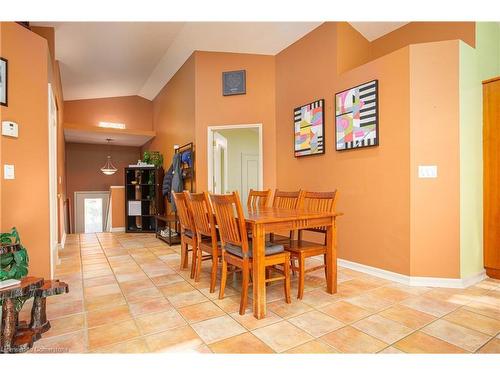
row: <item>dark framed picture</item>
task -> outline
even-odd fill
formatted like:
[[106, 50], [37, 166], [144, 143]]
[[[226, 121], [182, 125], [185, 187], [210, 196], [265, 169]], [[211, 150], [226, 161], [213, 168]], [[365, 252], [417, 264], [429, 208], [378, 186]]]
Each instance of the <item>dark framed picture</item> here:
[[373, 80], [335, 94], [335, 102], [336, 150], [339, 151], [376, 146], [379, 146], [379, 128], [378, 105], [378, 80]]
[[298, 157], [316, 155], [325, 153], [325, 146], [324, 135], [325, 131], [324, 126], [324, 98], [299, 107], [294, 109], [294, 156]]
[[237, 71], [222, 72], [222, 76], [223, 96], [236, 95], [246, 94], [246, 70], [239, 70]]
[[0, 57], [0, 105], [7, 106], [8, 104], [8, 61], [5, 59]]

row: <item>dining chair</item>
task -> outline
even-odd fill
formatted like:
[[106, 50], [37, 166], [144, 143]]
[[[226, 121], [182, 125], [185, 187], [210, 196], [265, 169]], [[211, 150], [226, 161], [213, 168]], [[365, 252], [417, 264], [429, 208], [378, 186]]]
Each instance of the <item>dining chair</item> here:
[[[188, 207], [186, 195], [182, 192], [175, 193], [177, 192], [172, 191], [172, 196], [174, 200], [179, 220], [181, 231], [180, 230], [181, 242], [181, 269], [188, 268], [188, 252], [192, 250], [192, 261], [190, 277], [194, 279], [195, 275], [196, 259], [197, 239], [196, 230], [193, 218]], [[188, 247], [191, 246], [191, 249]]]
[[[317, 227], [315, 228], [302, 229], [298, 231], [298, 238], [283, 242], [285, 250], [290, 252], [291, 256], [291, 267], [292, 271], [298, 271], [299, 275], [298, 290], [297, 298], [302, 300], [304, 291], [305, 274], [323, 268], [325, 269], [325, 277], [326, 275], [326, 255], [327, 251], [326, 240], [327, 227]], [[300, 201], [300, 206], [306, 210], [322, 212], [335, 212], [336, 201], [338, 197], [337, 190], [330, 192], [304, 192]], [[305, 262], [306, 258], [319, 255], [324, 255], [324, 264], [317, 266], [307, 269], [305, 267]], [[321, 243], [303, 240], [302, 238], [305, 231], [323, 234], [325, 240]], [[295, 266], [295, 260], [298, 260], [298, 266]]]
[[261, 191], [250, 189], [248, 196], [247, 203], [247, 207], [252, 209], [266, 207], [267, 203], [270, 199], [271, 195], [271, 189]]
[[[242, 287], [239, 314], [244, 315], [247, 304], [250, 273], [252, 268], [253, 254], [253, 246], [252, 242], [248, 240], [244, 215], [238, 192], [233, 192], [232, 194], [224, 195], [210, 195], [210, 199], [215, 213], [216, 219], [219, 229], [222, 253], [221, 257], [222, 263], [221, 286], [220, 288], [219, 299], [223, 299], [227, 277], [227, 270], [228, 264], [241, 269], [242, 271]], [[265, 267], [277, 265], [283, 265], [282, 276], [271, 278], [266, 277], [265, 283], [280, 280], [284, 280], [284, 291], [286, 302], [291, 304], [290, 293], [290, 278], [289, 274], [290, 266], [290, 253], [284, 251], [283, 245], [267, 243], [265, 245], [265, 255], [263, 261]]]
[[[296, 209], [300, 207], [302, 196], [304, 191], [300, 190], [296, 191], [283, 191], [276, 189], [274, 195], [272, 206], [274, 208], [292, 209]], [[285, 236], [273, 233], [270, 234], [270, 241], [274, 243], [286, 243], [293, 239], [295, 231], [290, 231], [288, 236]]]
[[[185, 192], [189, 208], [191, 212], [196, 230], [197, 238], [196, 260], [195, 277], [195, 281], [199, 281], [201, 269], [202, 261], [212, 259], [210, 290], [210, 294], [214, 292], [215, 288], [219, 258], [221, 254], [220, 243], [218, 240], [216, 224], [211, 204], [207, 193], [193, 193]], [[209, 254], [204, 256], [203, 253]]]

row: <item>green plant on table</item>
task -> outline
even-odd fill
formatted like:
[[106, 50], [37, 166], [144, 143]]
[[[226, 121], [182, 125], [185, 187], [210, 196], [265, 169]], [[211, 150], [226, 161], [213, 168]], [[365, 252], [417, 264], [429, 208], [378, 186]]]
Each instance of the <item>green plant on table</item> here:
[[[4, 233], [0, 233], [0, 241], [1, 245], [10, 245], [19, 244], [20, 247], [18, 251], [0, 255], [0, 281], [12, 279], [17, 279], [19, 280], [28, 274], [28, 268], [29, 258], [26, 249], [21, 244], [19, 234], [15, 226], [10, 232]], [[20, 311], [26, 299], [20, 297], [16, 299], [16, 310]], [[3, 303], [0, 300], [0, 305]]]
[[20, 238], [16, 228], [12, 228], [11, 233], [0, 233], [0, 243], [3, 245], [7, 245], [20, 244], [20, 250], [12, 253], [5, 254], [0, 256], [0, 282], [9, 279], [20, 279], [28, 274], [28, 264], [29, 260], [27, 251], [20, 243]]

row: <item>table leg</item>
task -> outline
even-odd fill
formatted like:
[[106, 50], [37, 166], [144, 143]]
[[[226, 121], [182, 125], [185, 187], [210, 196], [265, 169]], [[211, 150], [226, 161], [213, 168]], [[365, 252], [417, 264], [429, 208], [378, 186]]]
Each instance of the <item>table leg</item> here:
[[8, 353], [11, 352], [14, 337], [16, 332], [17, 320], [17, 314], [14, 303], [12, 299], [7, 299], [3, 301], [2, 310], [2, 318], [0, 336], [0, 352]]
[[337, 292], [337, 259], [336, 238], [336, 234], [335, 219], [332, 219], [332, 225], [327, 227], [326, 240], [327, 249], [326, 260], [327, 286], [327, 293], [333, 294]]
[[253, 265], [253, 308], [254, 316], [258, 319], [264, 318], [266, 314], [266, 297], [265, 274], [265, 264], [264, 260], [265, 256], [265, 232], [263, 226], [255, 223], [252, 228], [253, 238]]
[[35, 296], [31, 312], [31, 319], [30, 328], [35, 331], [43, 333], [50, 329], [50, 324], [46, 316], [46, 297]]

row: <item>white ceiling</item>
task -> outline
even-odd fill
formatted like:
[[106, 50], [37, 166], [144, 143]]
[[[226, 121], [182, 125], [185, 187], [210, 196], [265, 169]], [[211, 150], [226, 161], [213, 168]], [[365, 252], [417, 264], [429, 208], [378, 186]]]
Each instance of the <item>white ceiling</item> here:
[[70, 100], [120, 96], [137, 95], [147, 79], [174, 40], [184, 24], [177, 22], [71, 22], [39, 23], [35, 22], [31, 25], [50, 26], [55, 27], [56, 47], [56, 59], [60, 60], [61, 76], [65, 101]]
[[370, 42], [383, 36], [407, 24], [409, 22], [348, 22]]
[[121, 133], [118, 131], [109, 131], [111, 132], [77, 129], [70, 129], [66, 128], [64, 131], [65, 142], [72, 143], [107, 144], [106, 138], [113, 139], [110, 143], [111, 145], [130, 146], [141, 147], [155, 136], [153, 135], [144, 135], [125, 133]]
[[139, 94], [145, 98], [152, 99], [170, 79], [195, 50], [275, 55], [320, 25], [322, 22], [190, 22], [185, 25], [179, 33], [142, 88]]
[[[64, 98], [67, 100], [136, 95], [152, 100], [195, 50], [263, 54], [274, 55], [317, 27], [322, 22], [33, 22], [35, 26], [50, 26], [55, 28], [56, 44], [56, 58], [60, 61]], [[404, 22], [351, 22], [352, 25], [370, 41], [404, 25]]]

